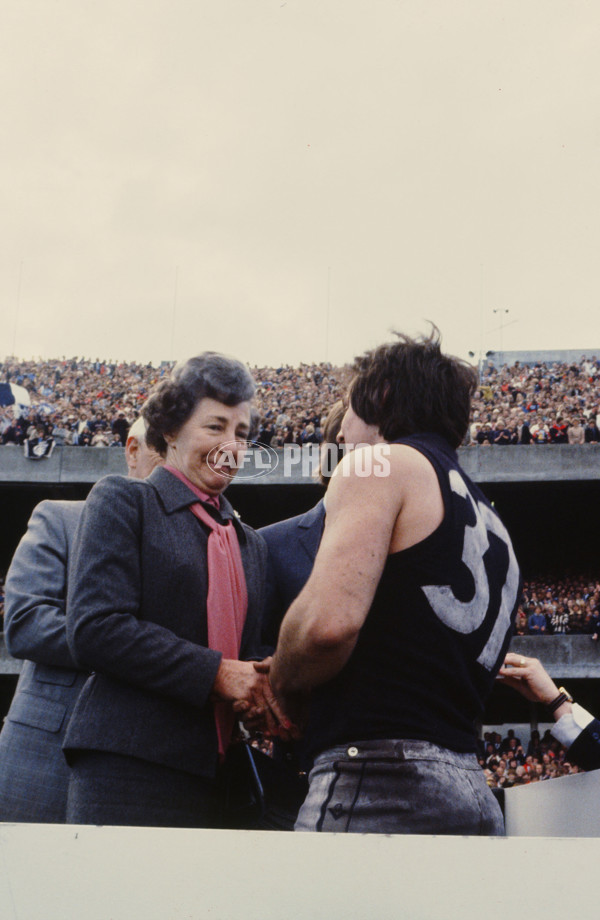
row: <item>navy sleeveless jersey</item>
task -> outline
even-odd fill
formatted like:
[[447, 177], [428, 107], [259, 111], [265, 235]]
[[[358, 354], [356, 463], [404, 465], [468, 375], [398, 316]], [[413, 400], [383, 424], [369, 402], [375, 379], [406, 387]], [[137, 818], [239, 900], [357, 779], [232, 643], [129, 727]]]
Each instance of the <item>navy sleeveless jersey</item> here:
[[484, 703], [509, 644], [520, 593], [520, 573], [508, 533], [490, 503], [460, 468], [456, 452], [437, 434], [419, 434], [397, 441], [421, 452], [433, 465], [439, 482], [445, 509], [444, 520], [432, 534], [411, 548], [389, 555], [372, 604], [351, 657], [338, 676], [314, 691], [306, 740], [312, 755], [332, 746], [352, 741], [390, 738], [427, 740], [459, 752], [476, 751], [475, 720], [481, 717]]

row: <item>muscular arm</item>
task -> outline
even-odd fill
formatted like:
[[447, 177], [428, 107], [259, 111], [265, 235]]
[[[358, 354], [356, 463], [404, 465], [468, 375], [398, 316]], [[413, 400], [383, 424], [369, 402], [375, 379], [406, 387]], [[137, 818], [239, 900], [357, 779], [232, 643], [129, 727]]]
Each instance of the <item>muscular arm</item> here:
[[328, 489], [326, 526], [312, 573], [305, 587], [289, 609], [282, 623], [277, 649], [271, 667], [271, 682], [277, 696], [304, 693], [332, 678], [342, 669], [352, 652], [372, 602], [390, 547], [393, 529], [402, 506], [404, 494], [401, 471], [398, 467], [388, 477], [358, 476], [359, 462], [367, 459], [369, 448], [347, 455], [338, 468]]
[[17, 548], [7, 575], [4, 628], [7, 648], [13, 657], [31, 660], [44, 665], [75, 668], [75, 663], [67, 643], [65, 608], [66, 604], [69, 533], [73, 532], [83, 503], [44, 501], [34, 509], [26, 531]]

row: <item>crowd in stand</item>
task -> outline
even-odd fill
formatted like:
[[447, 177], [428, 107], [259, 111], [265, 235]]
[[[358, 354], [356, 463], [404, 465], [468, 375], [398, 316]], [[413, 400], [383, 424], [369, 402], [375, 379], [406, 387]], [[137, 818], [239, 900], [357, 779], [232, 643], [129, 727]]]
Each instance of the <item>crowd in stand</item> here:
[[538, 445], [567, 443], [576, 444], [600, 442], [600, 360], [583, 356], [579, 362], [527, 365], [522, 365], [518, 362], [511, 366], [503, 365], [499, 368], [489, 365], [481, 377], [480, 389], [473, 401], [469, 444], [474, 445], [488, 445], [507, 446], [519, 444]]
[[539, 578], [524, 582], [522, 601], [517, 614], [516, 627], [516, 635], [588, 635], [597, 642], [600, 634], [600, 580], [579, 575], [560, 578]]
[[[31, 407], [21, 418], [9, 407], [0, 408], [0, 439], [2, 444], [23, 444], [27, 438], [53, 438], [55, 445], [107, 447], [123, 445], [127, 426], [134, 421], [150, 391], [173, 366], [166, 361], [159, 366], [75, 358], [54, 360], [18, 361], [9, 358], [0, 366], [0, 381], [22, 386], [30, 392]], [[468, 444], [486, 446], [600, 443], [600, 359], [583, 356], [578, 363], [488, 366], [482, 373], [480, 387], [474, 398]], [[251, 368], [258, 385], [256, 402], [261, 421], [258, 439], [276, 448], [289, 444], [315, 443], [321, 439], [321, 423], [330, 406], [344, 395], [349, 377], [349, 368], [320, 363], [291, 366]]]
[[0, 435], [3, 444], [23, 444], [25, 440], [37, 437], [53, 438], [55, 446], [68, 445], [103, 447], [123, 445], [128, 428], [137, 416], [150, 391], [169, 370], [171, 365], [162, 365], [157, 369], [150, 365], [115, 363], [64, 358], [57, 360], [18, 362], [7, 358], [2, 367], [2, 382], [21, 386], [29, 392], [31, 407], [19, 416], [9, 407], [0, 410]]
[[[0, 408], [0, 439], [2, 444], [24, 444], [28, 438], [52, 438], [56, 446], [67, 445], [101, 447], [121, 446], [125, 443], [127, 431], [153, 387], [171, 370], [172, 364], [164, 362], [158, 369], [151, 365], [131, 364], [65, 358], [57, 360], [18, 362], [8, 359], [1, 367], [1, 382], [16, 384], [29, 391], [31, 407], [19, 416], [10, 406]], [[260, 417], [259, 440], [275, 447], [286, 444], [318, 443], [321, 439], [321, 423], [331, 405], [341, 398], [347, 385], [347, 371], [323, 364], [302, 364], [298, 367], [251, 368], [258, 384], [256, 402]]]
[[493, 788], [507, 788], [552, 779], [571, 774], [582, 772], [580, 768], [568, 761], [564, 747], [551, 736], [549, 728], [541, 738], [537, 730], [532, 731], [530, 740], [526, 748], [515, 734], [513, 729], [509, 729], [504, 740], [498, 732], [486, 732], [480, 744], [479, 763], [485, 772], [488, 785]]

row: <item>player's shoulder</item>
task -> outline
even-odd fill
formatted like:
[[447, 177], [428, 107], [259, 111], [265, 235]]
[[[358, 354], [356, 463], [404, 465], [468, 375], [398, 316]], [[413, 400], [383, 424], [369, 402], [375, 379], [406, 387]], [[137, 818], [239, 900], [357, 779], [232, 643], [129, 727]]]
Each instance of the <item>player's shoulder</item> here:
[[364, 485], [367, 489], [374, 487], [384, 493], [387, 488], [395, 488], [409, 475], [418, 471], [427, 471], [432, 469], [432, 464], [425, 454], [412, 445], [381, 442], [374, 445], [361, 445], [347, 453], [338, 465], [330, 482], [335, 485], [338, 491], [348, 491]]

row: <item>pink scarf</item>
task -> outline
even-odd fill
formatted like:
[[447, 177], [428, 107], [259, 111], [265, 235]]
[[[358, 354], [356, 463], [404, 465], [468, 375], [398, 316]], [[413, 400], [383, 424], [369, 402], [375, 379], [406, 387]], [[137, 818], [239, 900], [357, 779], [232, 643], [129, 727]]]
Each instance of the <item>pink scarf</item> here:
[[[237, 535], [231, 520], [225, 525], [217, 522], [199, 501], [189, 506], [192, 513], [210, 529], [207, 554], [208, 572], [207, 616], [208, 636], [209, 649], [220, 651], [226, 659], [238, 659], [248, 603], [246, 582]], [[230, 702], [219, 701], [214, 703], [214, 707], [220, 757], [222, 758], [230, 742], [235, 718]], [[183, 473], [171, 466], [163, 467], [184, 482], [201, 501], [219, 507], [218, 497], [210, 496], [198, 489]]]

